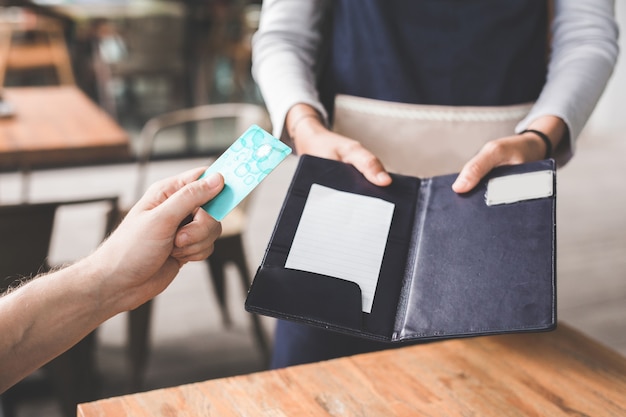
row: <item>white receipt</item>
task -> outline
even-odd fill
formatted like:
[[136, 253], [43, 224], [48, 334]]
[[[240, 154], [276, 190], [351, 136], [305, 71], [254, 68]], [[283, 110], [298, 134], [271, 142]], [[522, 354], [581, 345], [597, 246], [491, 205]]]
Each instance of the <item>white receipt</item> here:
[[362, 311], [369, 313], [371, 310], [393, 214], [394, 204], [381, 199], [336, 190], [316, 184], [312, 184], [285, 266], [287, 268], [311, 272], [355, 282], [361, 287], [362, 299]]

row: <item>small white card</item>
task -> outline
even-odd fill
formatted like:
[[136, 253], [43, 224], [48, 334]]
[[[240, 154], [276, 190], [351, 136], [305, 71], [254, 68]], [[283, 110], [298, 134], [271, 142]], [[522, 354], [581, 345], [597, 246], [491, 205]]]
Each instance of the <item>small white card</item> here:
[[503, 176], [490, 179], [487, 185], [487, 191], [485, 197], [487, 206], [513, 203], [526, 200], [550, 197], [554, 192], [554, 186], [553, 171], [549, 170]]
[[362, 290], [362, 311], [370, 313], [372, 306], [394, 210], [394, 204], [381, 199], [340, 191], [314, 183], [310, 190], [285, 266], [287, 268], [311, 272], [355, 282]]

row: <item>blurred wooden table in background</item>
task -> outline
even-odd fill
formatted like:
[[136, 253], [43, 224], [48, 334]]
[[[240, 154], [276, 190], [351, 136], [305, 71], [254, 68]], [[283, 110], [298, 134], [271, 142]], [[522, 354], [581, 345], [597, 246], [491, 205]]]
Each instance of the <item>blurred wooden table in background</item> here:
[[167, 416], [179, 415], [202, 416], [398, 416], [572, 416], [626, 416], [626, 358], [561, 323], [556, 331], [548, 333], [518, 334], [443, 341], [360, 355], [295, 367], [203, 382], [80, 404], [78, 408], [78, 417]]
[[4, 88], [2, 96], [14, 109], [14, 115], [0, 119], [0, 170], [23, 170], [81, 165], [87, 165], [100, 162], [118, 162], [130, 159], [129, 136], [117, 123], [75, 86], [54, 86], [45, 87]]

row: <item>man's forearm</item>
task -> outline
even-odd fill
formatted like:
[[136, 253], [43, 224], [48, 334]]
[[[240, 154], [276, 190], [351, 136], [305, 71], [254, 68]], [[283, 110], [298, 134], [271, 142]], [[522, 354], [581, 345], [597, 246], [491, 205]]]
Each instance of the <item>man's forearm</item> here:
[[83, 260], [76, 264], [38, 278], [0, 298], [0, 383], [0, 392], [4, 392], [9, 387], [74, 345], [102, 322], [108, 313], [100, 308], [94, 308], [94, 304], [102, 305], [98, 291], [98, 279], [88, 260]]

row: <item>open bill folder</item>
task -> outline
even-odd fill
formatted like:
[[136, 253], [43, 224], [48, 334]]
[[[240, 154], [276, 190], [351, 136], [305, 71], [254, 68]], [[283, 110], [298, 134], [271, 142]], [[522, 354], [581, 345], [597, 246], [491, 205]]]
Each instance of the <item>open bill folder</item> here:
[[496, 168], [471, 192], [459, 196], [450, 188], [457, 174], [420, 178], [392, 174], [393, 182], [389, 187], [371, 185], [352, 165], [305, 155], [300, 160], [261, 264], [246, 299], [247, 311], [307, 324], [362, 337], [390, 342], [471, 336], [515, 332], [551, 330], [556, 326], [556, 179], [554, 160]]

